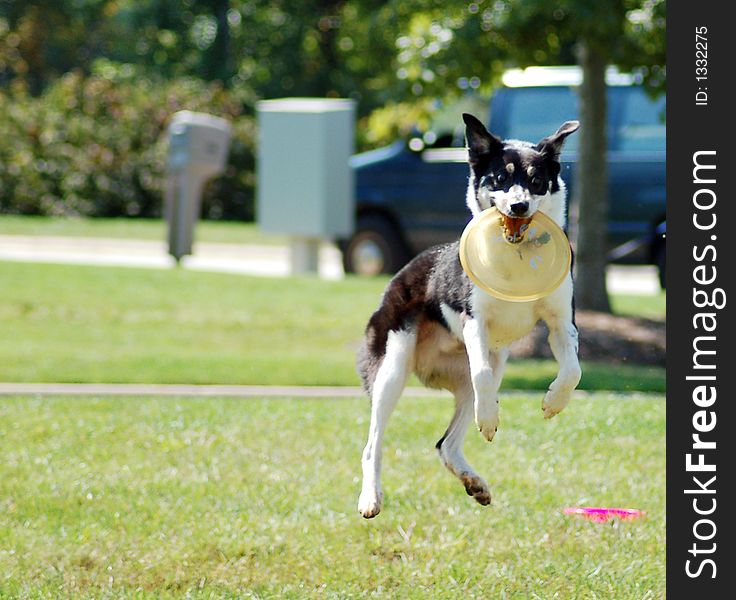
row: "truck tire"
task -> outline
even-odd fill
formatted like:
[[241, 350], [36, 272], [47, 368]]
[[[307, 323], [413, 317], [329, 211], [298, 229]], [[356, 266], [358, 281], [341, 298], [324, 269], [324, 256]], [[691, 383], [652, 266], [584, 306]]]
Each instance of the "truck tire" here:
[[409, 253], [403, 240], [395, 227], [387, 218], [376, 215], [369, 215], [358, 218], [355, 234], [341, 246], [343, 251], [343, 264], [345, 272], [366, 276], [375, 276], [381, 274], [391, 274], [396, 272], [409, 260]]

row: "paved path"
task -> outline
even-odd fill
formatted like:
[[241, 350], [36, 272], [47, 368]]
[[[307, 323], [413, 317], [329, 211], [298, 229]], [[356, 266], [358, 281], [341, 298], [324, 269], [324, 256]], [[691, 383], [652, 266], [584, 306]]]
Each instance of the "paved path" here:
[[[171, 268], [176, 264], [174, 258], [167, 253], [167, 244], [162, 241], [72, 237], [53, 237], [0, 235], [0, 260], [65, 264], [76, 264], [154, 268]], [[283, 277], [290, 273], [289, 250], [287, 246], [210, 243], [197, 243], [194, 248], [194, 255], [183, 257], [182, 266], [189, 269], [254, 275]], [[343, 275], [339, 250], [334, 246], [325, 244], [320, 251], [320, 275], [329, 279], [340, 279]]]
[[[50, 263], [140, 267], [149, 268], [170, 268], [176, 263], [168, 254], [165, 242], [159, 241], [89, 238], [0, 235], [0, 260]], [[202, 243], [197, 243], [194, 249], [194, 254], [183, 258], [182, 266], [188, 269], [265, 276], [287, 276], [290, 272], [289, 249], [284, 246]], [[608, 290], [614, 292], [652, 295], [659, 292], [656, 268], [649, 266], [610, 266], [607, 272]], [[320, 276], [329, 279], [339, 279], [344, 276], [339, 250], [333, 245], [325, 244], [320, 248]]]
[[[350, 386], [274, 386], [252, 385], [202, 385], [180, 384], [110, 384], [88, 383], [0, 383], [0, 396], [91, 396], [204, 397], [266, 398], [282, 397], [319, 398], [364, 398], [365, 394], [360, 387]], [[645, 399], [664, 398], [664, 394], [655, 393], [603, 391], [595, 392], [575, 390], [575, 397], [583, 398], [603, 394], [630, 398], [635, 397]], [[419, 398], [438, 397], [451, 398], [451, 394], [445, 391], [409, 386], [403, 391], [402, 396]], [[502, 390], [502, 394], [506, 396], [518, 394], [535, 394], [542, 398], [544, 392], [536, 390]]]
[[[95, 384], [45, 383], [0, 383], [0, 395], [58, 395], [95, 396], [106, 395], [129, 396], [188, 396], [221, 397], [289, 397], [294, 396], [314, 398], [347, 398], [364, 397], [364, 392], [360, 387], [350, 386], [273, 386], [251, 385], [199, 385], [177, 384]], [[416, 387], [407, 387], [403, 395], [411, 397], [450, 396], [447, 392]]]

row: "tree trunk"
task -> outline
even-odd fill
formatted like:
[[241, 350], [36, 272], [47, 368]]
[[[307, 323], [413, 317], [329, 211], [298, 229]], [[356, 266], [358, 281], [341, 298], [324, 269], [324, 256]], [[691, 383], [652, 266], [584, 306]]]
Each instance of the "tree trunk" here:
[[230, 44], [230, 31], [228, 19], [229, 0], [209, 0], [208, 4], [217, 22], [217, 33], [212, 45], [207, 49], [203, 58], [203, 72], [206, 79], [213, 80], [219, 80], [226, 84], [234, 73]]
[[607, 141], [607, 107], [605, 73], [606, 61], [604, 54], [583, 41], [579, 58], [584, 78], [580, 87], [580, 118], [581, 122], [577, 169], [575, 175], [573, 214], [577, 216], [575, 287], [576, 306], [585, 309], [610, 312], [610, 306], [606, 288], [608, 197]]

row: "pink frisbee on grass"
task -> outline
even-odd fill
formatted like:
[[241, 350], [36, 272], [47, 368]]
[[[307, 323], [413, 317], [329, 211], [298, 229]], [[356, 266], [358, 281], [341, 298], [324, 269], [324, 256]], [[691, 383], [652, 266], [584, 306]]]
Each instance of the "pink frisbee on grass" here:
[[614, 518], [618, 518], [622, 520], [632, 520], [645, 516], [645, 512], [637, 509], [623, 508], [591, 507], [570, 507], [564, 509], [564, 513], [568, 515], [577, 515], [599, 523], [606, 522]]

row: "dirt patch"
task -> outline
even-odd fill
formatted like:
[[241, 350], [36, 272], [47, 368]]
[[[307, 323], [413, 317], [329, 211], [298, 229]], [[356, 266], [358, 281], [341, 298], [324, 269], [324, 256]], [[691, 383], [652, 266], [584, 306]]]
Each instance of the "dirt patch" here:
[[[576, 320], [579, 331], [579, 355], [581, 360], [605, 362], [611, 364], [633, 364], [659, 366], [665, 366], [666, 335], [664, 322], [641, 318], [627, 317], [589, 311], [576, 311]], [[548, 329], [541, 323], [529, 336], [512, 345], [511, 354], [516, 357], [531, 358], [553, 358], [547, 341]]]

